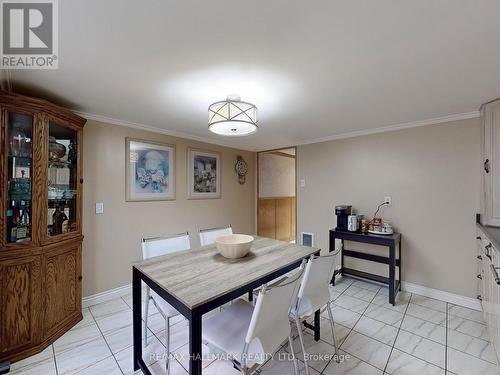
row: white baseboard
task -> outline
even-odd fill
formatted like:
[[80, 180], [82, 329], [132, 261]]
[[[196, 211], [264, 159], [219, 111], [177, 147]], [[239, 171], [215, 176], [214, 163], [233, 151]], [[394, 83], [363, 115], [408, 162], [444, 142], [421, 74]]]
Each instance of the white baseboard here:
[[86, 308], [100, 303], [106, 302], [119, 297], [129, 294], [131, 291], [131, 284], [130, 284], [99, 293], [82, 298], [82, 308]]
[[[475, 310], [482, 311], [481, 303], [476, 299], [452, 293], [431, 288], [408, 282], [402, 282], [402, 289], [407, 292], [413, 293], [427, 297], [436, 299], [461, 306], [470, 308]], [[131, 284], [130, 284], [82, 298], [82, 308], [84, 308], [101, 303], [129, 294], [131, 291]]]
[[480, 301], [476, 299], [452, 293], [423, 286], [416, 284], [403, 281], [402, 285], [402, 289], [407, 292], [413, 293], [427, 297], [436, 299], [480, 311], [482, 311], [482, 309]]

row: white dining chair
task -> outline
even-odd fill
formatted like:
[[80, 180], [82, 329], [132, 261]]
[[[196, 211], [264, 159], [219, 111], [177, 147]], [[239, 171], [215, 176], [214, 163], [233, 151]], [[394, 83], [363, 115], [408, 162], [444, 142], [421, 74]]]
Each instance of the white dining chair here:
[[204, 343], [213, 351], [225, 353], [231, 357], [234, 366], [244, 375], [248, 375], [258, 372], [264, 363], [268, 360], [270, 355], [276, 352], [287, 338], [294, 365], [295, 375], [298, 375], [298, 362], [294, 354], [290, 323], [288, 313], [294, 294], [297, 292], [301, 276], [299, 272], [295, 278], [285, 278], [272, 285], [264, 285], [260, 290], [255, 307], [240, 298], [228, 307], [204, 321], [202, 335]]
[[[141, 239], [141, 244], [143, 259], [148, 259], [154, 257], [170, 254], [190, 249], [190, 245], [189, 232], [164, 237], [146, 238]], [[169, 359], [170, 355], [170, 319], [180, 314], [177, 310], [173, 307], [156, 293], [146, 286], [146, 299], [144, 302], [144, 310], [145, 314], [143, 326], [143, 331], [145, 338], [145, 345], [148, 346], [148, 321], [149, 305], [151, 301], [165, 320], [166, 360], [166, 375], [170, 373]]]
[[201, 229], [199, 232], [201, 246], [209, 245], [214, 243], [217, 237], [234, 234], [233, 233], [232, 228], [230, 224], [229, 226], [216, 228]]
[[303, 322], [314, 315], [315, 311], [322, 310], [325, 306], [329, 315], [335, 354], [337, 356], [337, 349], [334, 323], [330, 303], [329, 285], [334, 268], [335, 255], [329, 255], [327, 256], [311, 256], [305, 267], [304, 273], [299, 290], [290, 310], [290, 317], [295, 321], [298, 331], [301, 348], [304, 354], [305, 374], [309, 375], [309, 370], [305, 347], [304, 339], [301, 327]]

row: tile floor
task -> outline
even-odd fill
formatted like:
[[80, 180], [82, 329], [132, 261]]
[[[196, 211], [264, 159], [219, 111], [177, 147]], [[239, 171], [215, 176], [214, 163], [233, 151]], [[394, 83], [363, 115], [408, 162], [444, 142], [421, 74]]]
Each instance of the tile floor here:
[[[388, 289], [375, 284], [344, 277], [331, 291], [337, 340], [344, 360], [339, 363], [329, 359], [328, 354], [333, 354], [332, 336], [326, 311], [322, 316], [322, 340], [315, 342], [311, 334], [305, 330], [306, 350], [316, 356], [310, 360], [311, 374], [337, 375], [344, 374], [362, 375], [391, 374], [415, 375], [436, 374], [478, 375], [483, 374], [500, 374], [500, 369], [480, 312], [414, 294], [400, 293], [395, 307], [388, 304]], [[131, 296], [123, 297], [85, 309], [82, 321], [43, 352], [12, 365], [11, 374], [67, 375], [71, 374], [100, 375], [121, 375], [134, 374], [132, 366], [132, 323]], [[163, 374], [164, 322], [153, 306], [150, 310], [150, 343], [144, 351], [144, 358], [154, 374]], [[184, 318], [175, 318], [171, 331], [171, 343], [176, 359], [172, 361], [172, 375], [186, 375], [188, 328]], [[293, 364], [284, 359], [289, 349], [286, 344], [276, 356], [264, 366], [262, 375], [293, 375]], [[218, 375], [238, 375], [229, 362], [205, 360], [203, 374]], [[297, 338], [294, 343], [297, 356], [302, 359]]]

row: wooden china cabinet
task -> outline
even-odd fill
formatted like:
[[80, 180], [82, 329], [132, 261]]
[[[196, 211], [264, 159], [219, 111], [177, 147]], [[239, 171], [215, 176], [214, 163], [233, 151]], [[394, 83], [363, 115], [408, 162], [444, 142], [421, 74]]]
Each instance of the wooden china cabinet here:
[[82, 319], [81, 304], [82, 206], [82, 130], [86, 120], [65, 109], [43, 100], [0, 91], [0, 325], [0, 361], [16, 361], [41, 351]]

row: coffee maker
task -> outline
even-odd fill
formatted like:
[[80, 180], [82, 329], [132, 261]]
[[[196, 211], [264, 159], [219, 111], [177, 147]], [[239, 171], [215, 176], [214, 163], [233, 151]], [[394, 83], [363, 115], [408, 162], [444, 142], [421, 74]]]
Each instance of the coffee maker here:
[[352, 211], [352, 206], [350, 205], [339, 205], [335, 207], [335, 213], [337, 216], [337, 225], [336, 230], [341, 231], [348, 231], [348, 218]]

